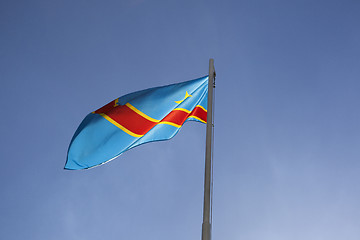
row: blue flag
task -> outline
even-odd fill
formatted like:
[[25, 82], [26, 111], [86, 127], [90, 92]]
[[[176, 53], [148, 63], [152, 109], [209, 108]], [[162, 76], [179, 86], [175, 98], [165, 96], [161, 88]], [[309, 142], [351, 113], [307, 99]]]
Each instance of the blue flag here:
[[208, 76], [197, 79], [161, 87], [152, 88], [128, 94], [116, 99], [99, 109], [87, 115], [76, 131], [72, 139], [68, 150], [67, 161], [64, 168], [73, 170], [90, 168], [107, 162], [115, 158], [124, 152], [132, 148], [148, 142], [171, 139], [178, 132], [184, 122], [191, 120], [206, 123], [207, 115]]

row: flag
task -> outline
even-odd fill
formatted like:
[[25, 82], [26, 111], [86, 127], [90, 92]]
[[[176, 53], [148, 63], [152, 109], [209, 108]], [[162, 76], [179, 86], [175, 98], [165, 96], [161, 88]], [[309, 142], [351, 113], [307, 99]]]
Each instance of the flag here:
[[87, 115], [76, 131], [71, 141], [69, 146], [65, 168], [74, 170], [81, 169], [85, 169], [100, 165], [114, 159], [124, 152], [139, 145], [150, 142], [170, 139], [177, 134], [184, 122], [191, 120], [206, 123], [207, 115], [208, 75], [202, 78], [165, 86], [152, 88], [128, 94], [114, 100], [97, 110]]

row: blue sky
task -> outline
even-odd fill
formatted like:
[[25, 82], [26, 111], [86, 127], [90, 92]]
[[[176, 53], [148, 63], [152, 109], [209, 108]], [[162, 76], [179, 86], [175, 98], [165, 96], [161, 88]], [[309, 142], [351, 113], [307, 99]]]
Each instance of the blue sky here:
[[213, 239], [240, 240], [304, 240], [358, 240], [360, 236], [360, 112], [359, 108], [360, 98], [360, 2], [355, 0], [333, 1], [287, 1], [283, 0], [265, 1], [66, 1], [0, 1], [0, 102], [2, 111], [0, 129], [0, 197], [0, 238], [8, 240], [59, 239], [148, 239], [165, 240], [201, 239], [205, 134], [205, 125], [193, 122], [186, 123], [177, 136], [169, 141], [147, 144], [127, 152], [108, 164], [85, 171], [63, 171], [68, 146], [74, 132], [86, 114], [129, 92], [192, 79], [207, 75], [209, 58], [214, 58], [217, 73], [215, 119]]

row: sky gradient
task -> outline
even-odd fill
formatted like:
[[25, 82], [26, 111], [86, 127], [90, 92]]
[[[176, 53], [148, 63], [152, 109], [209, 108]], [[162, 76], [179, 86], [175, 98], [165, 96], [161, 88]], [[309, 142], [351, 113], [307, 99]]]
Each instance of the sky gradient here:
[[193, 79], [207, 75], [209, 58], [214, 58], [216, 73], [213, 232], [213, 240], [319, 240], [360, 239], [360, 41], [360, 2], [355, 0], [235, 1], [138, 1], [56, 1], [52, 0], [16, 1], [2, 0], [0, 4], [0, 102], [2, 111], [0, 129], [0, 240], [58, 240], [139, 239], [170, 240], [201, 239], [205, 142], [205, 124], [187, 122], [173, 140], [147, 144], [129, 151], [107, 164], [90, 170], [68, 171], [63, 169], [68, 146], [75, 130], [86, 115], [116, 98], [134, 91]]

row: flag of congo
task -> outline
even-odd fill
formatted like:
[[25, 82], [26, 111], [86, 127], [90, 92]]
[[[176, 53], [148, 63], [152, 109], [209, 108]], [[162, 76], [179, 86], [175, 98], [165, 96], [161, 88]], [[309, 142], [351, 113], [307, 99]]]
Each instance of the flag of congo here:
[[128, 94], [114, 100], [97, 110], [87, 115], [76, 131], [72, 139], [69, 147], [65, 169], [84, 169], [93, 167], [107, 162], [115, 158], [124, 152], [132, 148], [148, 142], [171, 139], [177, 133], [185, 121], [192, 120], [206, 123], [207, 114], [208, 76], [197, 79], [161, 87], [152, 88]]

